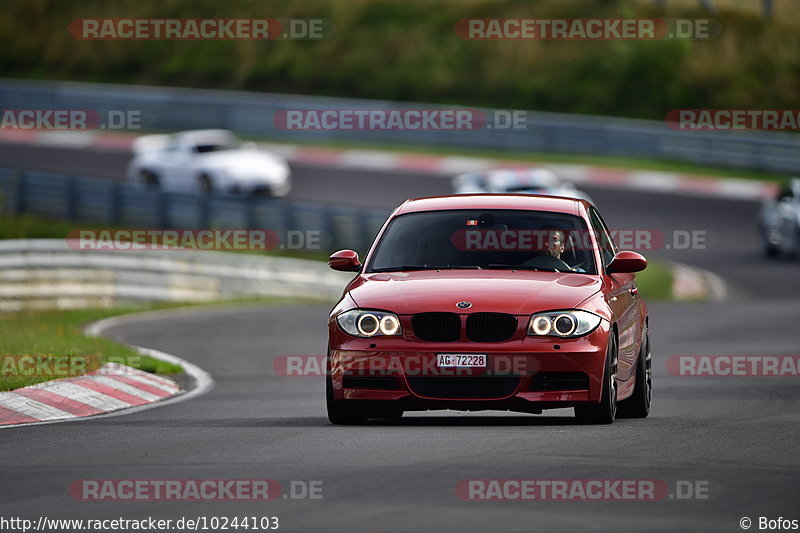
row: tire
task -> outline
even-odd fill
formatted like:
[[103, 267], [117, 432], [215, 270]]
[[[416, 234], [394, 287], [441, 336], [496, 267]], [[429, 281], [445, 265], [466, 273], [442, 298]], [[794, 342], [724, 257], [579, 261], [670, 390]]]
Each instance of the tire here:
[[631, 396], [619, 402], [617, 418], [646, 418], [649, 414], [652, 398], [652, 362], [650, 342], [648, 332], [643, 340], [639, 355], [635, 377], [636, 381], [634, 390]]
[[201, 174], [198, 179], [199, 187], [201, 193], [207, 195], [212, 194], [214, 190], [213, 180], [206, 174]]
[[763, 250], [765, 258], [771, 259], [775, 258], [779, 255], [779, 251], [774, 245], [770, 244], [764, 244]]
[[360, 425], [366, 423], [367, 419], [367, 414], [365, 410], [361, 409], [356, 406], [344, 405], [345, 402], [338, 402], [334, 399], [333, 392], [332, 379], [329, 374], [326, 378], [326, 395], [327, 413], [330, 423], [334, 425]]
[[157, 189], [160, 185], [158, 176], [154, 173], [148, 170], [141, 170], [139, 174], [140, 180], [140, 184], [146, 189]]
[[603, 380], [601, 400], [599, 404], [586, 406], [578, 406], [574, 408], [575, 416], [578, 422], [582, 424], [612, 424], [615, 418], [617, 409], [617, 391], [616, 378], [618, 355], [618, 348], [617, 339], [615, 334], [612, 330], [605, 358], [606, 363]]

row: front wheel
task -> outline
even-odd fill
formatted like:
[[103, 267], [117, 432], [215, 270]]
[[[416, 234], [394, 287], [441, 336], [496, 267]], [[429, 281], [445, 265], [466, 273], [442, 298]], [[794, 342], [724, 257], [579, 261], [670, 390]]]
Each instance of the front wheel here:
[[648, 332], [642, 342], [637, 364], [637, 368], [635, 378], [636, 380], [634, 390], [631, 396], [619, 402], [618, 418], [646, 418], [649, 413], [652, 397], [652, 359], [649, 336]]
[[148, 170], [141, 170], [139, 174], [139, 181], [141, 185], [144, 189], [156, 189], [159, 187], [160, 183], [158, 176], [155, 173]]
[[606, 357], [606, 364], [604, 373], [602, 393], [600, 403], [596, 405], [574, 407], [575, 416], [579, 423], [586, 424], [612, 424], [615, 418], [617, 407], [617, 385], [616, 381], [618, 356], [617, 341], [616, 336], [613, 331], [610, 334]]
[[357, 406], [345, 405], [345, 402], [338, 402], [334, 399], [333, 392], [332, 378], [329, 374], [326, 378], [326, 395], [327, 413], [330, 423], [336, 425], [358, 425], [366, 423], [367, 419], [367, 412]]

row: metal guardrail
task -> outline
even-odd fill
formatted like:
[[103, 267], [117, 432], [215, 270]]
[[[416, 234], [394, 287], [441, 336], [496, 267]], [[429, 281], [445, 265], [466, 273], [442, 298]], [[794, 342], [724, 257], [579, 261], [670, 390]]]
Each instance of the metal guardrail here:
[[[350, 140], [378, 143], [403, 143], [463, 149], [488, 149], [554, 153], [626, 156], [676, 160], [728, 167], [781, 172], [796, 172], [800, 167], [800, 135], [779, 133], [709, 132], [692, 132], [672, 130], [664, 122], [606, 117], [562, 114], [528, 111], [526, 128], [510, 130], [446, 131], [346, 131], [308, 132], [284, 131], [276, 128], [272, 118], [277, 111], [292, 109], [415, 109], [441, 107], [425, 104], [228, 91], [60, 82], [41, 82], [14, 80], [0, 80], [0, 108], [89, 109], [102, 113], [112, 110], [136, 110], [142, 113], [142, 125], [145, 129], [171, 131], [200, 128], [227, 128], [242, 134], [287, 141], [311, 141]], [[484, 110], [491, 116], [494, 110]]]
[[0, 241], [0, 311], [15, 311], [26, 309], [109, 307], [122, 303], [148, 301], [214, 301], [262, 296], [286, 296], [336, 299], [354, 274], [331, 271], [324, 262], [281, 257], [266, 257], [258, 255], [191, 250], [157, 251], [153, 250], [82, 251], [71, 249], [65, 239], [22, 239]]
[[133, 184], [98, 178], [83, 177], [51, 172], [0, 168], [0, 212], [15, 214], [32, 214], [64, 220], [89, 222], [126, 228], [183, 229], [266, 229], [284, 235], [289, 231], [318, 231], [320, 249], [326, 251], [348, 248], [365, 253], [389, 213], [380, 210], [278, 199], [216, 195], [207, 196], [137, 189]]

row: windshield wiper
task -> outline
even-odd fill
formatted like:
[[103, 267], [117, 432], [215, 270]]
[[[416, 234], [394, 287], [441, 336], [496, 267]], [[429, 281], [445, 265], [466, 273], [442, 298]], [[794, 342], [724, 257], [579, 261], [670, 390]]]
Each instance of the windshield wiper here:
[[431, 270], [461, 269], [481, 269], [481, 267], [476, 265], [451, 265], [437, 266], [415, 265], [404, 265], [400, 266], [388, 267], [372, 269], [371, 272], [376, 272], [408, 271]]
[[490, 264], [486, 267], [489, 269], [499, 269], [522, 270], [536, 271], [555, 272], [561, 272], [560, 270], [553, 268], [536, 267], [527, 265], [521, 265], [499, 264]]

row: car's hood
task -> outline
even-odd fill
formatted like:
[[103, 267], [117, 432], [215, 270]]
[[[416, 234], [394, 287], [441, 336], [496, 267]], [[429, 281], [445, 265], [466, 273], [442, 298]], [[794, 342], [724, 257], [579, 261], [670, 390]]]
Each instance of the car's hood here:
[[[367, 274], [359, 276], [350, 284], [349, 293], [359, 307], [382, 309], [401, 314], [411, 314], [423, 312], [499, 312], [523, 315], [546, 310], [572, 308], [601, 289], [600, 277], [583, 274], [526, 271], [470, 270], [444, 270], [439, 272], [433, 271], [399, 272]], [[463, 300], [473, 304], [467, 309], [460, 309], [455, 305]]]

